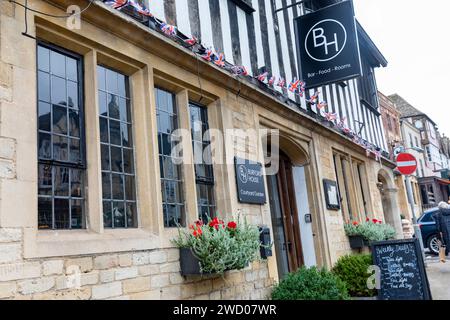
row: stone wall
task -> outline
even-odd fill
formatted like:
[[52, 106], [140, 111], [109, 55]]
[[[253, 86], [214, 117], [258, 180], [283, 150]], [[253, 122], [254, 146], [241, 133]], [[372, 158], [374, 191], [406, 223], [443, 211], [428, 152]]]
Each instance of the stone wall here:
[[149, 251], [141, 251], [103, 255], [23, 260], [21, 247], [22, 233], [20, 229], [8, 229], [2, 228], [0, 232], [0, 299], [125, 299], [212, 299], [216, 300], [225, 299], [267, 299], [270, 295], [273, 282], [269, 277], [267, 263], [263, 261], [256, 261], [242, 271], [227, 271], [224, 276], [184, 277], [180, 275], [179, 250], [174, 248]]

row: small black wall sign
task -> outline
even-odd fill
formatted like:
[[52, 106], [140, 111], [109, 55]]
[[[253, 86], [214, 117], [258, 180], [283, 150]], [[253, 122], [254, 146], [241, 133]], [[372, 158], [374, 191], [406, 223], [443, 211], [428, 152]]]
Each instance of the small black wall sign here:
[[294, 20], [297, 42], [297, 50], [301, 79], [306, 82], [306, 89], [313, 88], [323, 85], [357, 77], [362, 75], [360, 56], [357, 32], [352, 1], [344, 1], [339, 3], [297, 18]]
[[383, 300], [431, 300], [431, 293], [423, 259], [418, 239], [407, 239], [405, 240], [400, 240], [377, 242], [371, 244], [374, 264], [379, 267], [380, 273], [380, 288], [378, 291], [378, 299]]
[[324, 187], [325, 197], [327, 208], [329, 210], [336, 210], [336, 211], [340, 210], [340, 197], [338, 187], [336, 182], [324, 178], [323, 183]]
[[259, 204], [265, 204], [266, 202], [265, 186], [264, 182], [263, 169], [261, 164], [242, 159], [235, 157], [235, 167], [238, 197], [240, 203]]

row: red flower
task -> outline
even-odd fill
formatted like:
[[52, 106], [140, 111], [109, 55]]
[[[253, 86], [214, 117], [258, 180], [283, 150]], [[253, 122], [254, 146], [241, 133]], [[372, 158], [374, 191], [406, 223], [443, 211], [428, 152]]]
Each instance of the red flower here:
[[215, 227], [219, 222], [217, 217], [214, 218], [214, 219], [209, 222], [209, 226], [211, 227]]
[[384, 223], [380, 220], [377, 222], [380, 224]]
[[378, 223], [378, 220], [376, 219], [372, 219], [372, 221], [374, 224]]
[[366, 221], [367, 222], [371, 221], [370, 220], [367, 216]]
[[209, 225], [210, 227], [214, 227], [217, 231], [219, 229], [219, 225], [223, 225], [222, 226], [224, 229], [225, 227], [223, 220], [219, 220], [216, 216], [212, 221], [210, 221]]
[[197, 226], [203, 226], [204, 223], [202, 222], [204, 221], [198, 220], [195, 222], [196, 227]]
[[200, 237], [202, 234], [202, 230], [199, 228], [198, 228], [194, 230], [193, 235], [195, 237]]
[[228, 226], [229, 229], [236, 229], [237, 227], [237, 226], [236, 222], [232, 221], [230, 221], [227, 226]]
[[357, 226], [358, 224], [357, 220], [356, 222], [355, 220], [353, 223], [354, 226]]

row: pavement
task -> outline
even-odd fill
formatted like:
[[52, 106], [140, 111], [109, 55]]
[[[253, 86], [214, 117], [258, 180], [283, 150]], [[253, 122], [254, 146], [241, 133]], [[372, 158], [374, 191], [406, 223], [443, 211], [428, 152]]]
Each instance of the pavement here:
[[450, 257], [447, 257], [446, 263], [440, 262], [438, 256], [426, 255], [426, 270], [429, 282], [433, 300], [450, 300]]

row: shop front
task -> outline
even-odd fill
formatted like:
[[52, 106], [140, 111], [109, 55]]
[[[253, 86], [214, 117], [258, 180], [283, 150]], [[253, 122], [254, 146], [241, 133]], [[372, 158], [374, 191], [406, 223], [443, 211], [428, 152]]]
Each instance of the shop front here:
[[[91, 299], [268, 299], [273, 284], [289, 273], [305, 266], [331, 267], [340, 256], [352, 252], [343, 228], [346, 222], [377, 218], [397, 226], [400, 220], [392, 174], [393, 164], [373, 148], [372, 153], [318, 114], [301, 108], [266, 90], [257, 82], [237, 77], [215, 64], [202, 60], [188, 48], [181, 46], [168, 37], [101, 3], [95, 3], [83, 14], [82, 29], [72, 30], [63, 20], [28, 12], [28, 38], [22, 35], [23, 17], [12, 3], [2, 3], [7, 8], [1, 12], [1, 63], [10, 74], [0, 99], [1, 107], [0, 136], [8, 170], [1, 170], [0, 253], [0, 290], [0, 298], [32, 299], [55, 298]], [[273, 245], [273, 256], [252, 263], [242, 271], [226, 271], [225, 276], [183, 277], [180, 272], [179, 249], [171, 242], [178, 234], [177, 226], [185, 228], [200, 218], [215, 215], [225, 218], [245, 217], [252, 225], [269, 228]], [[262, 164], [265, 172], [263, 190], [266, 201], [246, 201], [240, 198], [235, 161], [236, 157]], [[330, 106], [350, 115], [357, 82], [352, 80], [345, 86], [324, 87], [324, 95], [330, 94]], [[65, 13], [57, 7], [68, 5], [62, 0], [47, 2], [35, 0], [27, 2], [39, 11], [55, 15]], [[208, 151], [210, 163], [197, 162], [195, 150]], [[381, 129], [367, 125], [363, 130], [374, 139]], [[172, 151], [178, 141], [182, 144], [181, 163]], [[332, 98], [334, 90], [343, 99]], [[375, 123], [375, 115], [364, 113]], [[77, 4], [82, 7], [88, 2], [81, 0]]]

